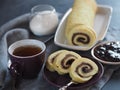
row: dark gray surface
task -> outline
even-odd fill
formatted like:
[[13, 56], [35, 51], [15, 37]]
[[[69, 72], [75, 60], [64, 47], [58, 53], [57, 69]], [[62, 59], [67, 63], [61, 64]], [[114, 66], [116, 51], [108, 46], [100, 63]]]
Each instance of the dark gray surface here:
[[[56, 8], [57, 12], [63, 13], [64, 14], [68, 9], [69, 8], [71, 7], [73, 0], [0, 0], [0, 26], [10, 20], [20, 15], [30, 12], [30, 10], [34, 5], [41, 4], [50, 4], [54, 6]], [[120, 15], [120, 0], [97, 0], [98, 4], [100, 4], [109, 5], [113, 7], [113, 13], [110, 25], [110, 27], [117, 29], [120, 29], [120, 19], [119, 21]], [[113, 74], [111, 80], [104, 86], [102, 90], [120, 90], [120, 77], [118, 73], [116, 72], [117, 73]], [[118, 34], [115, 34], [119, 36], [119, 32]]]
[[[58, 12], [63, 13], [65, 13], [67, 9], [71, 7], [73, 0], [0, 0], [0, 26], [10, 20], [16, 17], [25, 13], [31, 12], [30, 11], [30, 10], [34, 5], [41, 4], [50, 4], [54, 6]], [[119, 16], [120, 12], [120, 1], [118, 0], [97, 0], [97, 3], [100, 4], [109, 5], [113, 7], [113, 13], [112, 20], [110, 26], [118, 28], [120, 27], [120, 19], [119, 21], [120, 15]]]
[[0, 0], [0, 12], [1, 10], [0, 15], [0, 25], [1, 25], [7, 22], [7, 21], [12, 19], [16, 17], [17, 16], [22, 15], [22, 14], [30, 12], [30, 9], [34, 6], [38, 4], [49, 4], [53, 5], [56, 9], [56, 11], [58, 11], [62, 13], [65, 13], [68, 8], [72, 5], [73, 0]]

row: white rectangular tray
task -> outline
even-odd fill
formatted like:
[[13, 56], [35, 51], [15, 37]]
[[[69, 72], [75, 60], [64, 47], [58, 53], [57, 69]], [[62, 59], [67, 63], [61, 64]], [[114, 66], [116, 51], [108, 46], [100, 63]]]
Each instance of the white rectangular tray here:
[[[94, 26], [94, 30], [96, 31], [97, 37], [96, 43], [101, 40], [103, 40], [105, 36], [109, 26], [111, 19], [112, 11], [112, 7], [104, 5], [98, 5], [98, 10], [95, 17]], [[87, 47], [75, 46], [67, 44], [66, 41], [64, 30], [67, 16], [69, 15], [72, 10], [72, 8], [70, 8], [65, 14], [62, 19], [58, 26], [57, 30], [55, 34], [54, 43], [59, 46], [62, 47], [75, 50], [85, 50], [83, 51], [91, 49], [94, 45], [93, 46], [89, 48]]]

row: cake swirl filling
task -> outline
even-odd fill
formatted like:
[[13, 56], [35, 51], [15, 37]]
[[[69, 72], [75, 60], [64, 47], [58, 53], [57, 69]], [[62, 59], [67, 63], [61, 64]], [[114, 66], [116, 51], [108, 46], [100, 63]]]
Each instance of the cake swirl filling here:
[[79, 45], [79, 43], [88, 44], [90, 41], [90, 39], [88, 35], [84, 33], [74, 33], [72, 37], [72, 41], [73, 45]]
[[51, 59], [51, 63], [53, 63], [55, 59], [59, 54], [59, 53]]
[[64, 69], [68, 69], [71, 65], [76, 58], [77, 60], [77, 57], [73, 55], [69, 54], [67, 54], [63, 59], [61, 62], [61, 64]]
[[82, 62], [84, 63], [79, 64], [76, 68], [76, 71], [75, 72], [81, 77], [85, 78], [90, 77], [88, 74], [87, 76], [84, 74], [89, 73], [93, 70], [93, 68], [90, 64], [86, 63]]

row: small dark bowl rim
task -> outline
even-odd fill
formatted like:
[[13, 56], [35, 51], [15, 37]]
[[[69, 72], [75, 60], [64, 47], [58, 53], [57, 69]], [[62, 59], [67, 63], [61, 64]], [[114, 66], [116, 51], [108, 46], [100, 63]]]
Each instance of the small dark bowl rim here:
[[120, 41], [103, 41], [99, 43], [94, 46], [91, 50], [91, 54], [94, 59], [104, 64], [111, 65], [120, 65], [120, 62], [112, 62], [106, 61], [102, 59], [100, 59], [94, 55], [94, 49], [99, 46], [102, 45], [103, 45], [107, 43], [118, 42], [120, 42]]

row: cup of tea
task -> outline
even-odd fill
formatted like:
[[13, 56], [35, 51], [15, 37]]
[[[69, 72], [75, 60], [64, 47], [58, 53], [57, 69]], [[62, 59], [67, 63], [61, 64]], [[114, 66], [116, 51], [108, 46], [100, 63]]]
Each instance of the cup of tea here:
[[42, 41], [31, 39], [26, 39], [18, 41], [17, 41], [11, 45], [10, 45], [8, 49], [8, 53], [10, 58], [11, 64], [9, 70], [10, 70], [10, 74], [14, 77], [18, 77], [18, 76], [23, 78], [25, 79], [29, 79], [36, 78], [41, 70], [44, 64], [46, 46], [45, 45]]

